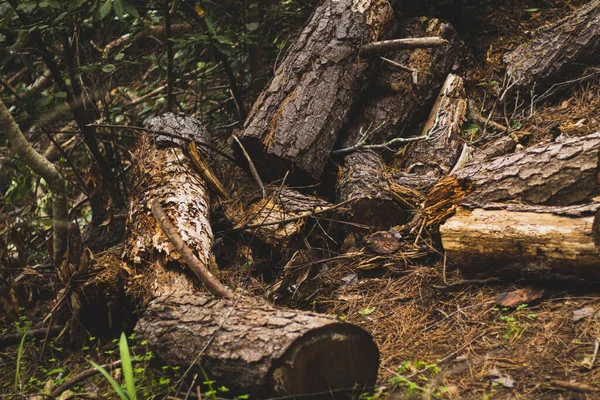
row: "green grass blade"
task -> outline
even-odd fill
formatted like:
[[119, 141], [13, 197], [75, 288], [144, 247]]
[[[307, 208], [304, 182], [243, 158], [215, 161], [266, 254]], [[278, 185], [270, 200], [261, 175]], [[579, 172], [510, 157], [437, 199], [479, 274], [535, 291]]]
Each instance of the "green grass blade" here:
[[136, 400], [136, 393], [134, 376], [131, 358], [129, 353], [127, 340], [125, 335], [123, 332], [120, 338], [119, 347], [122, 364], [122, 368], [125, 380], [128, 395], [130, 400]]
[[117, 393], [121, 400], [129, 400], [126, 394], [123, 390], [123, 389], [119, 384], [104, 368], [90, 360], [90, 362], [94, 368], [98, 370], [107, 380], [111, 385], [116, 393]]
[[26, 337], [26, 333], [24, 333], [19, 345], [17, 354], [16, 365], [15, 378], [14, 389], [16, 393], [18, 390], [19, 383], [20, 379], [20, 367], [22, 355], [23, 354], [24, 342]]

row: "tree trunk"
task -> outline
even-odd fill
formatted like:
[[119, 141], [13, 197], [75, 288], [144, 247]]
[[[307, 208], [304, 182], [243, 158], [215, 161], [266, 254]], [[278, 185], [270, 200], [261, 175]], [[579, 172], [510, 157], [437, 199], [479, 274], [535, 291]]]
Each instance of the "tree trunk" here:
[[562, 279], [574, 277], [588, 281], [600, 279], [600, 246], [599, 217], [600, 203], [593, 203], [588, 205], [559, 207], [548, 206], [496, 205], [471, 210], [462, 208], [439, 228], [443, 247], [449, 259], [467, 273], [484, 273], [505, 277], [558, 278]]
[[447, 45], [429, 49], [418, 49], [390, 54], [389, 59], [395, 64], [382, 60], [377, 62], [380, 66], [377, 71], [357, 108], [346, 125], [339, 147], [344, 148], [355, 145], [361, 137], [361, 128], [363, 133], [371, 127], [372, 132], [369, 136], [369, 142], [376, 144], [386, 142], [391, 139], [413, 134], [416, 125], [420, 119], [424, 118], [436, 94], [447, 75], [457, 63], [461, 54], [458, 36], [453, 27], [436, 19], [422, 18], [409, 19], [401, 29], [395, 28], [391, 35], [395, 35], [402, 29], [405, 37], [441, 36], [448, 41]]
[[274, 78], [257, 100], [240, 133], [240, 139], [263, 176], [269, 179], [280, 178], [289, 170], [294, 178], [302, 180], [308, 178], [319, 180], [358, 89], [368, 63], [359, 57], [359, 46], [379, 38], [391, 18], [391, 9], [387, 0], [325, 0], [317, 8], [309, 21], [277, 70]]
[[338, 178], [337, 188], [339, 200], [344, 202], [353, 198], [350, 218], [353, 222], [367, 226], [377, 230], [385, 230], [392, 226], [405, 223], [404, 213], [392, 196], [388, 182], [384, 176], [384, 166], [378, 154], [367, 150], [361, 150], [346, 156]]
[[597, 57], [600, 51], [600, 0], [594, 0], [553, 25], [540, 31], [533, 39], [519, 46], [511, 52], [505, 55], [503, 59], [507, 66], [507, 72], [513, 83], [518, 87], [532, 88], [534, 84], [543, 84], [561, 76], [575, 63], [590, 64], [590, 57]]
[[[299, 311], [278, 309], [258, 299], [236, 293], [230, 299], [218, 298], [198, 290], [198, 282], [182, 264], [182, 256], [165, 235], [165, 225], [153, 217], [150, 204], [161, 203], [168, 219], [205, 268], [211, 265], [213, 238], [209, 218], [209, 200], [206, 184], [177, 143], [163, 135], [156, 138], [142, 137], [134, 158], [132, 173], [132, 197], [129, 209], [128, 231], [124, 258], [137, 273], [128, 285], [128, 292], [146, 309], [135, 330], [140, 338], [146, 339], [156, 354], [170, 364], [185, 367], [194, 366], [199, 373], [201, 366], [216, 382], [239, 392], [263, 396], [285, 396], [312, 393], [326, 393], [327, 398], [345, 396], [353, 387], [362, 390], [375, 384], [379, 361], [378, 350], [370, 335], [358, 327], [341, 322], [334, 317]], [[151, 129], [174, 133], [204, 143], [208, 143], [208, 133], [200, 124], [189, 118], [167, 114], [152, 121]]]
[[400, 158], [408, 171], [423, 175], [431, 175], [438, 176], [447, 174], [451, 171], [459, 157], [463, 145], [459, 135], [467, 110], [466, 94], [464, 88], [462, 78], [453, 74], [449, 74], [420, 135], [427, 139], [411, 143], [400, 151], [405, 154]]
[[589, 200], [600, 193], [598, 182], [600, 142], [600, 131], [586, 136], [572, 138], [559, 142], [531, 147], [526, 150], [495, 158], [483, 163], [468, 166], [455, 172], [455, 177], [466, 192], [462, 202], [477, 205], [483, 205], [493, 202], [515, 200], [531, 204], [554, 205], [568, 205], [581, 203]]

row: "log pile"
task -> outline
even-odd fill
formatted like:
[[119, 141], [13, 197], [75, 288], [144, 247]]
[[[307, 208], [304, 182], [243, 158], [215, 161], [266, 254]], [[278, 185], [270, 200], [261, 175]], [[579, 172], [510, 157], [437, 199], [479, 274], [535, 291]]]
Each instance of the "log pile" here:
[[[368, 332], [329, 316], [277, 307], [237, 286], [226, 287], [213, 253], [214, 236], [210, 213], [222, 208], [227, 232], [250, 236], [254, 249], [283, 257], [271, 270], [279, 288], [296, 291], [316, 265], [324, 272], [332, 259], [366, 259], [357, 269], [374, 268], [442, 254], [467, 273], [500, 273], [512, 277], [599, 279], [599, 216], [600, 133], [558, 140], [515, 151], [517, 144], [507, 129], [486, 149], [466, 157], [468, 137], [461, 130], [468, 114], [467, 88], [457, 70], [461, 54], [459, 36], [449, 24], [427, 18], [393, 21], [390, 5], [384, 0], [323, 0], [288, 51], [267, 88], [260, 95], [231, 147], [238, 152], [238, 167], [223, 167], [206, 148], [210, 138], [203, 126], [187, 117], [166, 115], [155, 120], [149, 128], [184, 136], [179, 143], [162, 136], [153, 141], [150, 131], [141, 139], [135, 157], [124, 260], [135, 273], [128, 290], [144, 310], [136, 330], [166, 362], [187, 367], [200, 365], [241, 392], [249, 391], [260, 396], [292, 396], [318, 393], [348, 395], [347, 389], [373, 387], [379, 362], [378, 349]], [[593, 1], [563, 21], [543, 31], [505, 57], [508, 73], [520, 89], [530, 87], [534, 82], [547, 83], [574, 62], [595, 51], [599, 1]], [[326, 167], [337, 167], [335, 194], [326, 199], [327, 187]], [[552, 51], [535, 51], [550, 35], [557, 38]], [[398, 35], [409, 36], [411, 41], [371, 43]], [[313, 260], [317, 250], [336, 254], [327, 260]], [[185, 144], [189, 142], [205, 145], [196, 156]], [[382, 54], [392, 48], [411, 48], [400, 53]], [[235, 180], [238, 173], [246, 174], [243, 185]], [[203, 159], [201, 173], [192, 159]], [[298, 254], [307, 255], [305, 262], [295, 262]], [[311, 237], [320, 232], [318, 246]]]

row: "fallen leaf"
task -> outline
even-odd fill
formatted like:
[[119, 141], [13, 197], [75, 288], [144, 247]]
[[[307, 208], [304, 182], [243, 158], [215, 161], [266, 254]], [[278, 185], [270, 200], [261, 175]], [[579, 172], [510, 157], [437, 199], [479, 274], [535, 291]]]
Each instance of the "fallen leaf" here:
[[594, 308], [592, 307], [583, 307], [583, 308], [576, 310], [573, 311], [573, 322], [576, 322], [580, 320], [588, 317], [594, 314]]
[[496, 301], [499, 306], [511, 308], [515, 308], [523, 304], [530, 304], [541, 298], [545, 293], [544, 289], [528, 288], [522, 288], [509, 292], [505, 292], [498, 295]]

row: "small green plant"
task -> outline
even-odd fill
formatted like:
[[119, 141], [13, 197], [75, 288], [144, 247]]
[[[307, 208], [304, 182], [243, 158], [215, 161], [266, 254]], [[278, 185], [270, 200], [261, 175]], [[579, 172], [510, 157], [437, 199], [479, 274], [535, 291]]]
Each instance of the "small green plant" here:
[[[425, 389], [422, 384], [426, 383], [429, 379], [438, 374], [440, 370], [439, 366], [435, 363], [428, 363], [425, 361], [406, 361], [398, 368], [395, 376], [389, 380], [389, 383], [394, 386], [400, 388], [404, 388], [409, 395], [419, 395], [425, 391]], [[431, 395], [435, 398], [439, 398], [445, 389], [443, 386], [439, 390]]]
[[126, 337], [124, 333], [122, 333], [119, 342], [119, 347], [123, 374], [127, 391], [124, 391], [120, 384], [101, 366], [90, 360], [91, 365], [95, 368], [105, 377], [121, 400], [136, 400], [136, 395], [135, 380], [133, 372], [132, 361], [129, 351]]
[[15, 392], [17, 392], [19, 388], [20, 384], [20, 378], [21, 360], [23, 353], [24, 344], [26, 336], [26, 334], [23, 334], [22, 338], [19, 345], [17, 355], [16, 362], [15, 377], [14, 388]]

